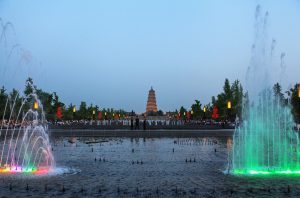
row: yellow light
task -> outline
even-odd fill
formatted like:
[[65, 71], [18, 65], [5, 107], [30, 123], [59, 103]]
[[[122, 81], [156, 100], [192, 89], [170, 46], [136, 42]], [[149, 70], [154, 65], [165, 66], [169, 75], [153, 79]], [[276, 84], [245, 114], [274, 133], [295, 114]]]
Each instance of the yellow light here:
[[227, 108], [230, 109], [231, 109], [231, 101], [228, 101], [227, 104]]
[[76, 111], [76, 107], [74, 105], [73, 109], [73, 113], [77, 112]]
[[36, 111], [39, 107], [39, 105], [37, 101], [35, 102], [34, 103], [34, 108]]
[[106, 111], [105, 113], [105, 117], [107, 115]]
[[93, 110], [93, 115], [95, 115], [95, 110]]
[[300, 99], [300, 85], [298, 85], [298, 96]]
[[184, 117], [186, 115], [185, 111], [184, 113]]
[[193, 110], [192, 109], [191, 114], [193, 114]]
[[204, 107], [203, 111], [206, 112], [206, 107]]

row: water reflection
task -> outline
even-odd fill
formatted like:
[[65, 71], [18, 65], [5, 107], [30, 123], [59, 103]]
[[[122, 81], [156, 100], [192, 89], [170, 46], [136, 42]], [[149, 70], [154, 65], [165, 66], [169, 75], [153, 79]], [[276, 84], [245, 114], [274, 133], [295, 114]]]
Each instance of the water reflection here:
[[[0, 177], [4, 182], [0, 184], [1, 195], [9, 196], [13, 192], [17, 197], [26, 194], [39, 197], [46, 196], [63, 196], [70, 197], [83, 196], [128, 197], [144, 197], [148, 196], [159, 197], [221, 197], [234, 196], [238, 197], [245, 196], [280, 196], [287, 192], [291, 195], [300, 192], [297, 186], [300, 182], [293, 178], [270, 178], [238, 177], [222, 173], [228, 165], [228, 153], [232, 146], [232, 138], [164, 138], [160, 139], [152, 138], [147, 139], [139, 138], [86, 138], [75, 137], [71, 138], [61, 138], [51, 139], [54, 146], [54, 153], [57, 163], [57, 168], [66, 167], [70, 170], [77, 170], [72, 172], [63, 172], [49, 177], [35, 178], [30, 177], [16, 178], [12, 177], [8, 178]], [[25, 183], [29, 185], [29, 190], [26, 190]], [[45, 184], [48, 188], [45, 193]], [[289, 185], [290, 192], [286, 191]], [[8, 187], [12, 184], [12, 190]]]

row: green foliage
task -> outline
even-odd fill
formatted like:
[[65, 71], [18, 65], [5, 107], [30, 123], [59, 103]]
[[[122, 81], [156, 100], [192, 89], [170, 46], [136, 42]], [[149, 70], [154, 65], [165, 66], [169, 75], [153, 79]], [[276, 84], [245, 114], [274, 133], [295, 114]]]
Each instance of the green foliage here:
[[3, 87], [5, 86], [3, 86], [0, 91], [0, 118], [2, 119], [4, 115], [4, 111], [8, 97], [7, 92], [6, 94], [6, 89]]
[[[232, 120], [235, 116], [239, 116], [240, 118], [242, 111], [242, 107], [244, 96], [243, 89], [241, 83], [237, 80], [235, 80], [230, 86], [230, 82], [227, 78], [225, 81], [223, 88], [223, 92], [219, 94], [218, 93], [217, 100], [213, 95], [212, 100], [212, 102], [213, 106], [217, 106], [218, 110], [219, 108], [220, 119], [230, 119]], [[227, 105], [228, 101], [232, 102], [231, 103], [232, 108], [228, 110]]]
[[[131, 116], [131, 111], [130, 113], [123, 110], [115, 110], [111, 108], [105, 109], [107, 108], [100, 109], [99, 106], [91, 104], [88, 107], [85, 101], [81, 101], [79, 108], [74, 114], [73, 109], [75, 105], [71, 103], [66, 107], [64, 103], [60, 99], [56, 92], [49, 93], [40, 89], [33, 85], [33, 78], [27, 78], [24, 93], [24, 97], [21, 97], [17, 90], [13, 89], [10, 93], [3, 86], [0, 90], [0, 120], [4, 116], [7, 120], [10, 116], [10, 112], [13, 112], [12, 119], [16, 119], [19, 112], [18, 111], [22, 105], [22, 101], [26, 99], [26, 101], [20, 113], [19, 120], [23, 113], [33, 106], [34, 98], [30, 95], [35, 91], [43, 107], [47, 120], [57, 120], [56, 114], [59, 107], [61, 108], [63, 117], [62, 118], [63, 120], [82, 119], [98, 119], [98, 113], [102, 112], [103, 119], [113, 119], [117, 116], [123, 118], [126, 116]], [[200, 120], [201, 119], [210, 118], [214, 105], [219, 109], [220, 119], [226, 119], [231, 118], [232, 121], [236, 115], [241, 117], [243, 108], [247, 108], [249, 105], [248, 92], [244, 93], [243, 88], [240, 82], [236, 79], [231, 85], [229, 80], [225, 79], [223, 90], [217, 97], [213, 96], [210, 103], [206, 105], [201, 104], [200, 100], [197, 100], [191, 105], [192, 119]], [[298, 89], [299, 83], [286, 92], [288, 96], [286, 99], [282, 91], [282, 88], [278, 82], [273, 87], [273, 92], [276, 100], [279, 100], [282, 105], [287, 105], [291, 104], [293, 114], [296, 121], [300, 122], [300, 99], [298, 95]], [[179, 111], [175, 111], [174, 115], [180, 114], [181, 119], [186, 119], [187, 111], [189, 111], [182, 106]], [[227, 102], [231, 100], [232, 108], [227, 110]], [[155, 115], [164, 115], [163, 111], [159, 110]], [[6, 116], [4, 114], [4, 110], [7, 102]], [[204, 114], [203, 108], [207, 108]], [[15, 106], [13, 106], [15, 100]], [[242, 115], [246, 116], [248, 115], [244, 114]]]
[[294, 115], [295, 121], [299, 123], [300, 121], [300, 100], [298, 90], [300, 85], [298, 84], [297, 84], [287, 92], [290, 97], [292, 108], [292, 114]]
[[280, 84], [278, 83], [276, 83], [273, 87], [274, 97], [275, 95], [275, 100], [281, 102], [279, 103], [283, 105], [285, 101], [284, 94], [282, 93], [282, 89]]
[[195, 102], [196, 103], [192, 104], [191, 108], [193, 113], [192, 115], [192, 119], [196, 119], [200, 120], [203, 116], [202, 105], [199, 100], [195, 100]]

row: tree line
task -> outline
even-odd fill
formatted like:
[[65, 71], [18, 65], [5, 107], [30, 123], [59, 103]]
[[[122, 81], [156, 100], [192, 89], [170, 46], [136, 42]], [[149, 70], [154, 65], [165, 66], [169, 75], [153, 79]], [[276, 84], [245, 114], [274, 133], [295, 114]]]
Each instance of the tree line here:
[[[191, 105], [190, 109], [187, 109], [182, 106], [174, 112], [173, 116], [177, 116], [181, 119], [194, 119], [198, 120], [205, 119], [210, 119], [212, 118], [218, 120], [229, 120], [233, 121], [237, 117], [242, 118], [242, 114], [243, 106], [249, 100], [247, 91], [245, 92], [239, 80], [235, 80], [232, 84], [227, 78], [225, 80], [222, 92], [216, 96], [212, 96], [210, 103], [206, 104], [201, 104], [200, 100], [195, 100], [195, 102]], [[289, 105], [291, 108], [291, 112], [296, 122], [300, 122], [300, 85], [296, 84], [291, 88], [287, 91], [283, 92], [281, 85], [279, 83], [275, 83], [272, 90], [274, 96], [280, 100], [281, 105]]]
[[4, 118], [9, 119], [11, 111], [12, 113], [11, 119], [13, 119], [18, 115], [16, 115], [22, 105], [22, 101], [26, 101], [23, 106], [22, 109], [23, 112], [27, 112], [30, 108], [34, 108], [36, 100], [33, 96], [35, 93], [42, 106], [47, 120], [53, 121], [56, 120], [79, 120], [86, 119], [84, 120], [95, 119], [108, 119], [121, 118], [125, 117], [129, 113], [121, 109], [117, 110], [110, 108], [104, 108], [100, 109], [100, 107], [92, 104], [88, 105], [85, 101], [81, 101], [79, 108], [72, 104], [67, 105], [61, 101], [59, 97], [56, 92], [50, 93], [38, 88], [33, 84], [33, 78], [27, 78], [23, 96], [15, 89], [8, 93], [4, 86], [0, 90], [0, 119]]
[[[100, 108], [99, 106], [91, 104], [89, 106], [84, 100], [80, 103], [79, 108], [72, 104], [67, 105], [61, 101], [56, 92], [49, 93], [40, 89], [33, 85], [33, 78], [28, 78], [25, 85], [24, 94], [20, 94], [15, 88], [9, 93], [3, 86], [0, 90], [0, 119], [3, 117], [8, 120], [10, 116], [10, 112], [12, 112], [12, 119], [14, 119], [24, 100], [26, 99], [26, 102], [22, 105], [23, 112], [25, 112], [34, 106], [35, 98], [31, 95], [34, 93], [36, 94], [43, 107], [47, 120], [56, 120], [107, 119], [119, 119], [136, 114], [133, 112], [127, 112], [121, 109], [117, 110], [110, 108]], [[179, 109], [172, 112], [167, 112], [167, 115], [174, 119], [193, 120], [211, 119], [212, 118], [218, 120], [234, 120], [236, 116], [241, 117], [242, 115], [243, 104], [248, 100], [248, 94], [244, 90], [239, 80], [235, 80], [232, 84], [227, 78], [225, 80], [222, 92], [217, 95], [212, 97], [211, 102], [207, 104], [201, 104], [200, 100], [196, 100], [189, 109], [185, 109], [182, 105]], [[299, 122], [300, 114], [300, 85], [296, 84], [290, 89], [283, 93], [280, 83], [276, 83], [273, 87], [273, 93], [280, 101], [282, 105], [290, 105], [292, 113], [296, 121]], [[150, 114], [147, 116], [161, 116], [165, 114], [161, 110], [155, 114]]]

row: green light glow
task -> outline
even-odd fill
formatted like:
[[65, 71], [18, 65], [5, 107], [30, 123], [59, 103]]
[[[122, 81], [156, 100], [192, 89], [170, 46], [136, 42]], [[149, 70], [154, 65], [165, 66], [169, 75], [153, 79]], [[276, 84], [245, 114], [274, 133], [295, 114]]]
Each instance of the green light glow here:
[[234, 174], [239, 175], [299, 175], [300, 177], [300, 170], [268, 170], [245, 170], [237, 169], [233, 171]]
[[300, 175], [300, 144], [298, 132], [293, 130], [294, 123], [290, 107], [282, 105], [277, 99], [273, 97], [271, 91], [267, 90], [262, 92], [259, 103], [248, 108], [243, 116], [247, 118], [243, 122], [235, 131], [233, 141], [232, 153], [230, 170], [233, 174], [240, 175]]

